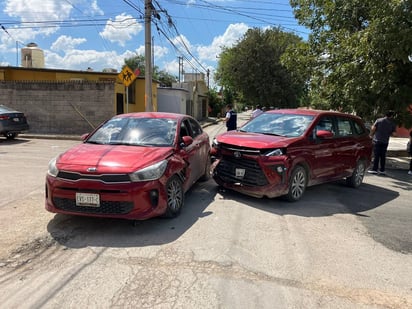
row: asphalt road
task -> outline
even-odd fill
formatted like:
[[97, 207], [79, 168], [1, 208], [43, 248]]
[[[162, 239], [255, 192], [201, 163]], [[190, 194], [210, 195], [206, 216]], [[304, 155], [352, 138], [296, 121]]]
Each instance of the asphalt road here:
[[[99, 219], [51, 214], [44, 210], [44, 179], [48, 162], [51, 158], [79, 141], [22, 138], [14, 141], [0, 140], [0, 186], [3, 192], [0, 198], [0, 308], [301, 308], [412, 308], [412, 232], [411, 179], [402, 169], [389, 169], [386, 177], [366, 175], [364, 184], [358, 189], [351, 189], [338, 182], [309, 188], [302, 200], [296, 203], [289, 203], [279, 199], [256, 199], [225, 190], [220, 191], [212, 180], [198, 183], [186, 196], [186, 204], [180, 216], [174, 219], [154, 219], [133, 223], [125, 220]], [[211, 137], [225, 130], [223, 124], [219, 123], [205, 128]]]

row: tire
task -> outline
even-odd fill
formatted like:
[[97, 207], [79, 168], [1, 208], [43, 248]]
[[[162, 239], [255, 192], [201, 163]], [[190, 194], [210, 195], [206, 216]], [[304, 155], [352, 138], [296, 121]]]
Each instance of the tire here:
[[8, 140], [12, 140], [15, 139], [18, 135], [18, 133], [7, 133], [4, 135]]
[[291, 202], [294, 202], [300, 200], [304, 193], [306, 189], [307, 181], [307, 174], [305, 169], [301, 166], [297, 166], [292, 172], [289, 181], [289, 187], [288, 192], [286, 196], [286, 199]]
[[365, 173], [366, 167], [365, 162], [361, 160], [359, 160], [356, 165], [354, 170], [351, 176], [347, 178], [346, 179], [346, 184], [351, 187], [353, 188], [357, 188], [362, 184]]
[[205, 169], [204, 173], [200, 178], [201, 181], [208, 181], [211, 177], [211, 158], [209, 154], [206, 160], [207, 160], [205, 165]]
[[176, 217], [180, 212], [184, 204], [184, 195], [182, 183], [180, 179], [175, 175], [168, 180], [166, 188], [167, 198], [167, 207], [163, 217], [171, 218]]

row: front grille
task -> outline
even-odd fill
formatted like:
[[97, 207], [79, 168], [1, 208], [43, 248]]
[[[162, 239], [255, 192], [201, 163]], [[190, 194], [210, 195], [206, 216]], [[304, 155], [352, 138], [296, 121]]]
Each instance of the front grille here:
[[133, 202], [108, 201], [100, 201], [100, 207], [76, 206], [76, 201], [73, 199], [61, 198], [53, 198], [53, 202], [56, 208], [66, 211], [82, 213], [95, 214], [126, 214], [130, 212], [133, 208]]
[[126, 183], [130, 182], [130, 178], [128, 174], [100, 174], [96, 175], [92, 174], [84, 174], [72, 172], [63, 171], [59, 171], [57, 177], [64, 180], [72, 181], [87, 180], [96, 181], [100, 181], [106, 183]]
[[[228, 156], [224, 156], [218, 165], [217, 165], [215, 173], [226, 183], [240, 183], [247, 186], [263, 186], [268, 184], [267, 178], [260, 167], [257, 161], [249, 159], [243, 158], [236, 158]], [[245, 174], [243, 178], [236, 177], [236, 168], [245, 169]]]
[[236, 151], [241, 153], [243, 155], [260, 155], [261, 153], [259, 149], [250, 148], [244, 147], [240, 147], [235, 145], [225, 144], [223, 143], [219, 145], [221, 150], [224, 151], [236, 152]]

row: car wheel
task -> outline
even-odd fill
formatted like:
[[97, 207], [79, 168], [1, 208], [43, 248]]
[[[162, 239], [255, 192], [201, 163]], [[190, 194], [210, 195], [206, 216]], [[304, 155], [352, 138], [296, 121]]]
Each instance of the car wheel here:
[[4, 135], [7, 139], [11, 140], [16, 138], [18, 134], [16, 133], [7, 133]]
[[175, 217], [179, 214], [184, 203], [184, 195], [182, 183], [180, 179], [175, 175], [176, 176], [171, 177], [168, 182], [166, 187], [167, 197], [167, 206], [166, 210], [164, 214], [164, 217], [171, 218]]
[[351, 187], [356, 188], [360, 186], [362, 184], [363, 180], [365, 174], [366, 166], [364, 161], [359, 160], [357, 163], [355, 168], [351, 176], [347, 178], [346, 179], [346, 184]]
[[292, 202], [297, 201], [302, 197], [305, 191], [307, 182], [307, 175], [305, 169], [301, 166], [297, 166], [292, 172], [289, 182], [289, 188], [288, 193], [286, 196], [287, 200]]
[[211, 158], [209, 154], [206, 160], [205, 168], [204, 173], [201, 177], [200, 180], [202, 181], [206, 181], [210, 179], [211, 175]]

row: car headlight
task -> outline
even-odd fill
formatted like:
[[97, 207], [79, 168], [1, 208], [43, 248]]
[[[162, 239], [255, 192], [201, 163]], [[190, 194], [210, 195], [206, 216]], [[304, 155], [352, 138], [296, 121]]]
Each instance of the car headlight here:
[[219, 143], [215, 137], [212, 142], [212, 147], [213, 147], [217, 148], [219, 144]]
[[59, 171], [56, 165], [57, 157], [56, 157], [49, 161], [48, 168], [48, 174], [53, 177], [57, 177]]
[[282, 156], [284, 153], [282, 149], [278, 148], [279, 149], [275, 149], [271, 151], [270, 151], [264, 155], [267, 156]]
[[164, 160], [157, 163], [140, 170], [137, 171], [133, 173], [129, 174], [131, 181], [134, 182], [147, 181], [159, 179], [164, 173], [166, 169], [168, 162], [167, 160]]

